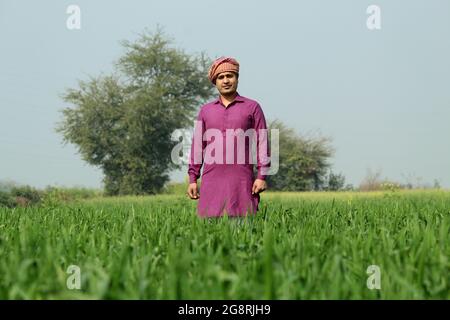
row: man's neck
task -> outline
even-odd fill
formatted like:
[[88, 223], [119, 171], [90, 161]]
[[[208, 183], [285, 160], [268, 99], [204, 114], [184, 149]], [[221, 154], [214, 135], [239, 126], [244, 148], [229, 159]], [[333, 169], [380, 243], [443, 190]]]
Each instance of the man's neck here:
[[231, 103], [232, 102], [233, 102], [237, 95], [237, 92], [232, 93], [234, 94], [228, 95], [222, 95], [221, 93], [221, 99], [222, 103], [227, 104]]

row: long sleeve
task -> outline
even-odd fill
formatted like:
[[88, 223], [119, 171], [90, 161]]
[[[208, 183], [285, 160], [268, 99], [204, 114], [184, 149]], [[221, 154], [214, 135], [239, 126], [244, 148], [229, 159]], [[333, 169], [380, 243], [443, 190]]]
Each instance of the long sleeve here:
[[268, 133], [267, 126], [264, 114], [261, 106], [257, 103], [254, 113], [254, 128], [256, 132], [257, 150], [257, 179], [265, 180], [265, 179], [270, 168], [270, 148], [268, 140]]
[[200, 171], [203, 164], [203, 152], [206, 146], [206, 141], [203, 141], [203, 135], [205, 131], [205, 124], [202, 113], [202, 108], [197, 117], [194, 128], [194, 133], [192, 141], [191, 146], [190, 158], [188, 171], [189, 179], [189, 183], [195, 183], [200, 176]]

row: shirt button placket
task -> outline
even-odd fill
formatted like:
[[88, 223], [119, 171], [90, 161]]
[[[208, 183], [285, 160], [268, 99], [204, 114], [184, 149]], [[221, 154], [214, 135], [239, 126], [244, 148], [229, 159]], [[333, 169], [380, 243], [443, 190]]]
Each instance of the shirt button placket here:
[[228, 121], [227, 110], [226, 107], [223, 113], [223, 120], [222, 122], [223, 128], [222, 132], [224, 137], [226, 134], [226, 130], [228, 127]]
[[229, 108], [224, 108], [223, 117], [223, 129], [222, 133], [223, 137], [223, 146], [224, 150], [223, 159], [223, 163], [226, 163], [226, 153], [227, 155], [226, 149], [226, 145], [227, 141], [226, 136], [226, 131], [228, 127], [228, 114], [227, 109]]

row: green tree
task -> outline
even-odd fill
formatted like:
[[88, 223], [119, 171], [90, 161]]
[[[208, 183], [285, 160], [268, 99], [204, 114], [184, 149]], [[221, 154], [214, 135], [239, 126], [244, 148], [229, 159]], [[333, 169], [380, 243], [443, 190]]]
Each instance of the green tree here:
[[342, 174], [337, 174], [330, 170], [330, 172], [328, 178], [328, 184], [326, 188], [326, 190], [335, 191], [342, 190], [344, 189], [345, 181], [345, 176]]
[[104, 176], [105, 193], [109, 195], [132, 194], [153, 194], [159, 192], [169, 179], [169, 171], [181, 168], [171, 161], [171, 150], [176, 143], [169, 138], [174, 130], [191, 126], [198, 107], [212, 97], [214, 88], [209, 82], [206, 75], [211, 61], [204, 54], [190, 55], [179, 49], [172, 47], [173, 40], [166, 37], [159, 26], [155, 33], [144, 31], [136, 42], [121, 41], [127, 52], [114, 64], [115, 69], [112, 75], [92, 77], [87, 81], [78, 81], [79, 88], [68, 88], [60, 98], [74, 106], [62, 110], [63, 120], [58, 124], [56, 131], [62, 134], [64, 143], [71, 143], [77, 146], [83, 160], [102, 169]]
[[[268, 176], [267, 181], [269, 186], [272, 190], [293, 191], [320, 190], [326, 181], [326, 176], [327, 170], [330, 166], [328, 159], [333, 155], [334, 151], [330, 144], [331, 138], [319, 136], [313, 137], [309, 137], [298, 135], [293, 129], [288, 127], [279, 120], [274, 120], [268, 123], [268, 129], [279, 129], [279, 169], [277, 174]], [[271, 135], [269, 130], [269, 136]]]

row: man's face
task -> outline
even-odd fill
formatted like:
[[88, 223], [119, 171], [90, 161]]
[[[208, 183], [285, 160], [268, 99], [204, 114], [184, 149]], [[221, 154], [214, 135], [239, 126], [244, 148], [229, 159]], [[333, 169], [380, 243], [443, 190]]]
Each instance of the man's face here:
[[217, 76], [216, 81], [216, 87], [222, 95], [228, 95], [232, 94], [237, 91], [238, 82], [238, 78], [234, 72], [222, 72]]

